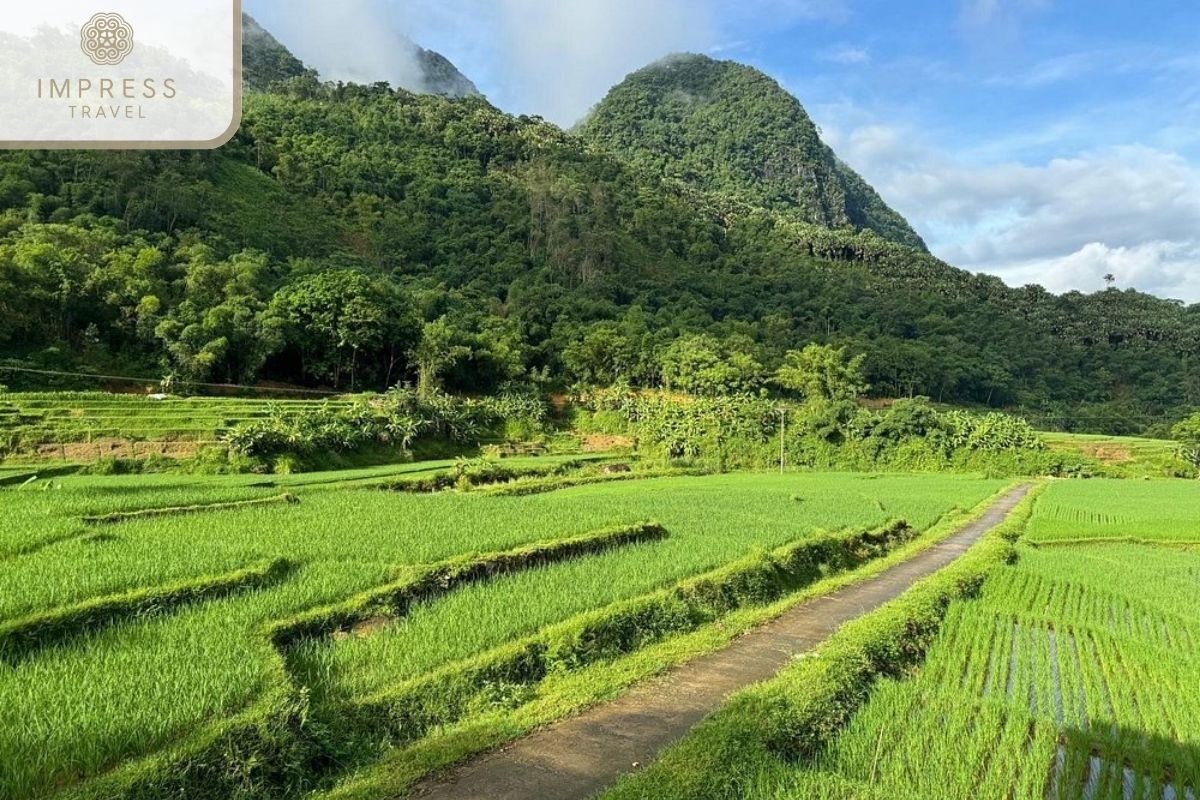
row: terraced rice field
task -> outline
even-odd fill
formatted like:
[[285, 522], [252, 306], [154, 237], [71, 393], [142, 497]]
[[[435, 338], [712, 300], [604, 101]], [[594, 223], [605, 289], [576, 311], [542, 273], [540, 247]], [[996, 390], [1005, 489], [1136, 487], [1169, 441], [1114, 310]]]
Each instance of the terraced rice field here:
[[1044, 432], [1040, 434], [1050, 448], [1080, 455], [1093, 459], [1103, 465], [1107, 473], [1120, 477], [1139, 477], [1146, 476], [1169, 477], [1183, 477], [1189, 467], [1178, 458], [1179, 444], [1172, 440], [1083, 434]]
[[[1000, 568], [987, 582], [979, 599], [955, 603], [917, 678], [880, 683], [848, 727], [815, 762], [796, 769], [776, 762], [757, 776], [747, 797], [777, 800], [804, 798], [1011, 798], [1015, 800], [1194, 800], [1200, 787], [1200, 573], [1200, 551], [1175, 545], [1195, 535], [1197, 520], [1184, 515], [1200, 492], [1195, 483], [1127, 483], [1060, 483], [1039, 499], [1030, 529], [1031, 541], [1079, 542], [1071, 546], [1023, 548], [1017, 565]], [[1149, 544], [1104, 541], [1124, 532], [1153, 541]]]
[[[0, 394], [0, 450], [26, 450], [48, 443], [73, 443], [115, 439], [137, 442], [211, 442], [237, 424], [266, 416], [271, 408], [309, 407], [313, 401], [204, 398], [173, 398], [154, 400], [142, 395], [117, 395], [102, 393]], [[348, 401], [330, 400], [331, 405], [347, 405]]]
[[[646, 479], [513, 497], [473, 493], [409, 494], [355, 486], [441, 465], [415, 465], [282, 479], [267, 487], [253, 476], [205, 479], [159, 476], [54, 479], [0, 492], [0, 797], [73, 796], [196, 796], [196, 786], [215, 786], [214, 795], [298, 796], [388, 745], [410, 741], [445, 723], [519, 705], [536, 696], [541, 676], [614, 657], [764, 596], [772, 580], [744, 580], [723, 593], [697, 589], [677, 596], [653, 594], [734, 562], [748, 576], [773, 548], [818, 540], [827, 532], [875, 529], [900, 518], [922, 531], [954, 509], [972, 508], [1003, 487], [1003, 482], [952, 476], [742, 475]], [[831, 539], [816, 575], [870, 557], [860, 541], [839, 551]], [[187, 506], [187, 514], [109, 515]]]

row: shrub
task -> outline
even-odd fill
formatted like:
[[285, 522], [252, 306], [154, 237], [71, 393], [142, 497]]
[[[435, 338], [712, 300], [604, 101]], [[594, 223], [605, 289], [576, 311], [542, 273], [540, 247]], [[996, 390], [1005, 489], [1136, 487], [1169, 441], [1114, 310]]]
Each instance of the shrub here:
[[939, 412], [924, 398], [901, 400], [882, 412], [863, 408], [848, 400], [824, 400], [785, 406], [761, 396], [687, 397], [657, 392], [635, 392], [622, 387], [589, 392], [578, 400], [592, 414], [581, 423], [583, 429], [632, 433], [642, 453], [668, 460], [705, 461], [722, 468], [762, 468], [778, 464], [782, 409], [786, 414], [786, 460], [790, 465], [825, 469], [930, 471], [957, 469], [1003, 475], [1024, 474], [1068, 474], [1081, 460], [1062, 453], [1050, 453], [1041, 439], [1025, 420], [1000, 413], [974, 414], [962, 411]]

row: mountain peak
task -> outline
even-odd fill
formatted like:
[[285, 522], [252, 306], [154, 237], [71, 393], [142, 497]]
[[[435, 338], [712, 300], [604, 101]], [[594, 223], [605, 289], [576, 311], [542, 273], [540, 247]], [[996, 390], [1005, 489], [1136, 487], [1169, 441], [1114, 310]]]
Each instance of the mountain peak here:
[[305, 64], [265, 28], [250, 15], [243, 13], [242, 25], [243, 45], [243, 80], [248, 88], [258, 91], [265, 91], [274, 83], [284, 81], [304, 74], [309, 71]]
[[448, 59], [440, 53], [423, 48], [409, 40], [415, 52], [417, 63], [423, 73], [422, 85], [416, 88], [404, 87], [419, 93], [430, 94], [451, 98], [458, 98], [482, 95], [473, 82], [468, 78]]
[[580, 126], [580, 134], [646, 171], [690, 183], [706, 191], [733, 195], [824, 227], [870, 229], [889, 240], [924, 249], [924, 243], [903, 217], [887, 206], [872, 187], [833, 153], [800, 103], [771, 77], [752, 67], [699, 54], [681, 53], [668, 56], [629, 75], [611, 91]]

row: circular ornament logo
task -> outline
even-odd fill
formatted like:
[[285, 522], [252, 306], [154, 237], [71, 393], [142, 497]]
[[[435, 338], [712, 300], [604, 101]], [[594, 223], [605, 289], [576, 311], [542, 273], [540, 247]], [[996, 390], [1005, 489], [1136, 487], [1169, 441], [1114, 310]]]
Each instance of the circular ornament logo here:
[[133, 30], [129, 23], [118, 13], [97, 13], [81, 29], [81, 49], [96, 65], [107, 66], [120, 64], [134, 49]]

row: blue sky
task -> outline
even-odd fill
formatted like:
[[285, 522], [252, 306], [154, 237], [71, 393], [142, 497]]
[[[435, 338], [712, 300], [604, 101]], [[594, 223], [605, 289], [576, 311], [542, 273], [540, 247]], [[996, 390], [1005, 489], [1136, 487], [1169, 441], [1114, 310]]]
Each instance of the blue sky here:
[[1014, 286], [1036, 281], [1056, 291], [1100, 289], [1111, 272], [1119, 285], [1200, 302], [1200, 11], [1181, 1], [950, 0], [926, 3], [866, 0], [410, 0], [246, 0], [247, 9], [328, 77], [378, 78], [406, 84], [412, 63], [392, 43], [400, 33], [449, 57], [500, 107], [570, 125], [628, 72], [671, 51], [694, 51], [753, 64], [777, 79], [803, 102], [830, 144], [918, 228], [936, 254], [961, 267], [998, 274]]

